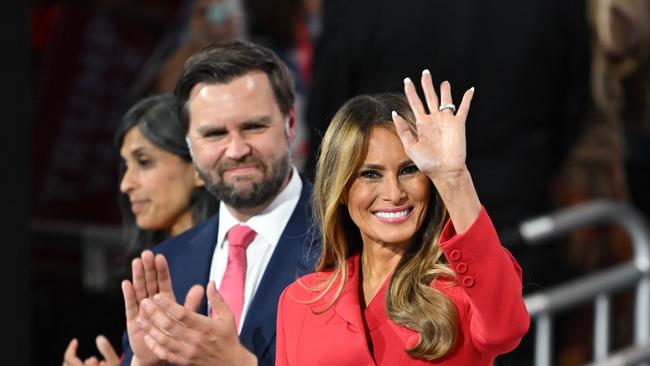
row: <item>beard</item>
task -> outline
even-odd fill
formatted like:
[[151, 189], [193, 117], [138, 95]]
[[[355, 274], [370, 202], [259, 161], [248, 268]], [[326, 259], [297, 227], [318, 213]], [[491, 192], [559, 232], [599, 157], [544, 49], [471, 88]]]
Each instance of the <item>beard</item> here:
[[[195, 165], [197, 171], [200, 177], [204, 182], [207, 190], [217, 199], [234, 208], [244, 209], [257, 207], [267, 202], [279, 192], [289, 172], [290, 167], [288, 154], [286, 154], [268, 164], [257, 157], [251, 155], [241, 161], [233, 161], [225, 162], [217, 166], [216, 170], [212, 172], [207, 172], [200, 169]], [[262, 169], [263, 177], [259, 182], [251, 181], [248, 187], [244, 186], [249, 179], [244, 177], [236, 178], [233, 183], [229, 183], [224, 180], [224, 171], [238, 166], [255, 164]], [[241, 181], [244, 184], [236, 184]]]

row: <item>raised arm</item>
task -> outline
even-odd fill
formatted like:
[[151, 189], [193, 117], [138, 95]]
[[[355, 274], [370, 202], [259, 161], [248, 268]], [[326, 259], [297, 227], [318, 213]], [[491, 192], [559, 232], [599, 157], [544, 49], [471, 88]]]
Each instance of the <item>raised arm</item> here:
[[456, 114], [456, 107], [452, 105], [451, 87], [448, 81], [442, 83], [440, 89], [440, 102], [434, 88], [429, 70], [423, 70], [421, 81], [426, 101], [428, 113], [417, 93], [415, 86], [409, 78], [404, 79], [405, 93], [416, 119], [417, 134], [412, 133], [403, 118], [394, 112], [393, 119], [399, 136], [407, 154], [421, 171], [431, 179], [446, 206], [455, 229], [459, 233], [465, 232], [475, 220], [480, 212], [481, 206], [469, 172], [466, 166], [466, 148], [465, 125], [475, 88], [468, 89], [464, 94], [461, 104]]

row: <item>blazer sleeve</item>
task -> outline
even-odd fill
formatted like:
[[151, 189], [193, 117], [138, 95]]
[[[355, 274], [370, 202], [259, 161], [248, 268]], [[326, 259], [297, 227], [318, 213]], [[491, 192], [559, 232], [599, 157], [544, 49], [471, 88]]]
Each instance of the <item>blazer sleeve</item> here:
[[451, 267], [456, 273], [462, 299], [456, 301], [460, 311], [464, 314], [460, 316], [461, 322], [469, 322], [460, 326], [468, 326], [471, 339], [475, 347], [483, 352], [495, 354], [507, 353], [515, 348], [529, 328], [530, 318], [523, 300], [522, 289], [522, 271], [513, 256], [501, 245], [494, 227], [483, 206], [477, 218], [465, 233], [457, 235], [450, 221], [444, 228], [440, 238], [440, 245]]

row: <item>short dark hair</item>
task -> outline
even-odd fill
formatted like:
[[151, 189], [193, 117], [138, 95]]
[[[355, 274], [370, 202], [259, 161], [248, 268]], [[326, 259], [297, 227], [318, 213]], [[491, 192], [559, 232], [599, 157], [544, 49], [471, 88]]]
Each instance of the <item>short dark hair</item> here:
[[295, 98], [293, 77], [284, 63], [271, 49], [242, 40], [236, 40], [211, 45], [202, 49], [190, 57], [186, 62], [176, 84], [174, 92], [180, 103], [180, 121], [186, 133], [189, 128], [189, 113], [187, 104], [192, 88], [199, 83], [227, 83], [236, 78], [255, 71], [264, 72], [268, 78], [276, 101], [280, 110], [285, 116], [289, 114], [293, 106]]

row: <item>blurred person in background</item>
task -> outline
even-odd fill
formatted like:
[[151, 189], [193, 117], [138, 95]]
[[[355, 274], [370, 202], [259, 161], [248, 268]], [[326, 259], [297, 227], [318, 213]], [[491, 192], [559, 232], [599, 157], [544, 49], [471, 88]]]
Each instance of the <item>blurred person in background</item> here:
[[[172, 94], [150, 96], [138, 102], [128, 110], [122, 119], [116, 134], [116, 144], [119, 149], [121, 158], [120, 171], [120, 192], [119, 203], [122, 212], [126, 246], [126, 263], [143, 251], [166, 239], [177, 235], [185, 231], [216, 213], [218, 209], [218, 201], [208, 192], [193, 166], [190, 153], [185, 140], [185, 134], [178, 118], [178, 102]], [[108, 340], [101, 335], [96, 338], [97, 347], [105, 360], [100, 362], [96, 357], [87, 358], [84, 362], [76, 355], [79, 343], [75, 338], [70, 342], [64, 356], [64, 366], [98, 365], [119, 365], [120, 359]], [[124, 273], [116, 273], [119, 277], [123, 277]]]
[[185, 231], [216, 213], [218, 209], [218, 201], [208, 192], [193, 165], [191, 156], [185, 138], [185, 133], [179, 121], [177, 100], [172, 94], [151, 97], [144, 99], [127, 112], [117, 132], [116, 139], [122, 159], [120, 179], [120, 204], [127, 236], [129, 259], [138, 255], [143, 250], [151, 247], [160, 242]]
[[157, 88], [158, 92], [164, 93], [173, 91], [177, 78], [180, 74], [184, 63], [195, 52], [211, 44], [229, 40], [246, 38], [246, 18], [240, 0], [195, 0], [192, 6], [185, 34], [178, 46], [163, 63], [160, 69]]
[[[648, 214], [650, 209], [647, 190], [650, 167], [650, 89], [650, 2], [643, 0], [588, 0], [587, 15], [592, 30], [591, 87], [592, 104], [587, 111], [584, 129], [578, 141], [571, 151], [553, 193], [557, 207], [569, 206], [600, 199], [631, 203], [637, 209]], [[621, 227], [610, 225], [599, 225], [579, 229], [570, 234], [564, 255], [573, 271], [581, 275], [631, 260], [633, 255], [629, 236]], [[631, 343], [634, 325], [630, 312], [635, 297], [629, 290], [613, 298], [611, 348], [617, 349]], [[591, 360], [591, 341], [580, 332], [566, 332], [563, 343], [566, 350], [560, 356], [558, 366], [584, 364]], [[589, 329], [593, 320], [593, 309], [577, 311], [568, 329]]]

